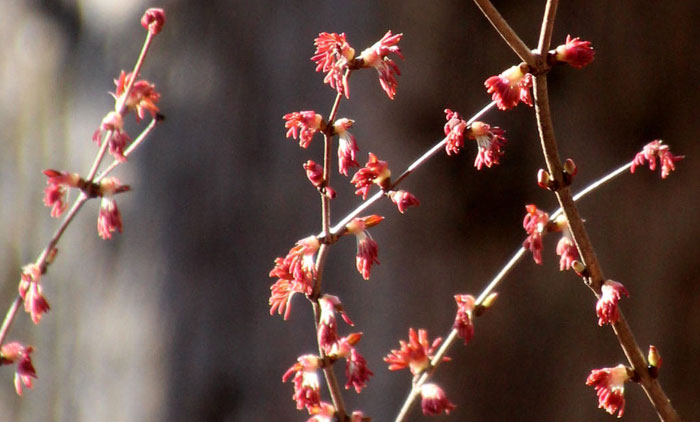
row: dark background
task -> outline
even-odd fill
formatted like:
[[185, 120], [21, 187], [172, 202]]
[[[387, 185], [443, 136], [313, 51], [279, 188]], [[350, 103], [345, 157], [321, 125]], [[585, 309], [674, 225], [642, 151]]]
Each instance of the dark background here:
[[[390, 30], [403, 33], [398, 94], [393, 102], [381, 91], [374, 70], [352, 74], [350, 101], [341, 102], [340, 116], [353, 118], [363, 164], [369, 150], [388, 162], [396, 175], [441, 137], [446, 106], [468, 116], [489, 102], [482, 81], [519, 61], [470, 1], [203, 1], [162, 1], [168, 19], [141, 74], [160, 89], [166, 122], [117, 175], [134, 190], [118, 198], [125, 232], [107, 243], [96, 236], [97, 201], [88, 205], [67, 232], [43, 285], [53, 309], [36, 328], [22, 312], [8, 337], [35, 345], [36, 386], [21, 399], [13, 395], [11, 367], [0, 372], [0, 419], [18, 421], [305, 421], [309, 416], [294, 409], [291, 384], [281, 384], [281, 376], [298, 356], [316, 350], [310, 306], [297, 296], [289, 322], [267, 314], [272, 259], [286, 253], [296, 240], [320, 231], [320, 204], [300, 165], [308, 159], [322, 161], [320, 137], [305, 151], [284, 136], [282, 114], [308, 108], [327, 115], [335, 95], [309, 61], [318, 32], [344, 32], [358, 53]], [[606, 275], [625, 284], [632, 294], [621, 305], [643, 349], [656, 344], [665, 359], [660, 381], [684, 420], [700, 420], [700, 286], [698, 274], [698, 79], [698, 2], [621, 1], [565, 1], [559, 7], [552, 44], [562, 43], [568, 33], [593, 42], [597, 60], [580, 72], [564, 66], [550, 72], [553, 120], [562, 156], [574, 158], [579, 168], [574, 191], [630, 160], [645, 143], [660, 137], [686, 158], [666, 181], [646, 169], [618, 178], [579, 204]], [[509, 131], [502, 165], [476, 172], [473, 142], [458, 156], [438, 155], [403, 184], [422, 201], [402, 217], [387, 200], [371, 209], [388, 218], [373, 230], [381, 263], [365, 282], [354, 269], [354, 239], [343, 239], [330, 253], [323, 287], [342, 300], [363, 337], [360, 348], [375, 375], [362, 395], [345, 392], [348, 409], [361, 409], [376, 421], [392, 420], [410, 386], [409, 372], [389, 373], [382, 359], [412, 327], [426, 328], [432, 337], [446, 334], [454, 317], [454, 293], [478, 293], [518, 247], [524, 236], [521, 226], [525, 203], [553, 210], [556, 198], [535, 185], [535, 174], [543, 165], [532, 108], [521, 106], [511, 112], [490, 112], [483, 120]], [[45, 167], [86, 172], [96, 150], [89, 138], [113, 103], [107, 92], [121, 69], [131, 69], [145, 34], [138, 21], [150, 1], [13, 1], [0, 3], [0, 139], [3, 149], [0, 159], [1, 308], [8, 307], [16, 292], [20, 266], [34, 260], [58, 223], [41, 204]], [[457, 406], [452, 420], [604, 421], [612, 418], [598, 408], [594, 390], [584, 384], [589, 370], [625, 362], [611, 329], [597, 327], [594, 297], [573, 273], [559, 273], [554, 236], [545, 240], [544, 267], [525, 259], [498, 289], [500, 296], [494, 308], [478, 321], [473, 343], [452, 349], [453, 360], [434, 377]], [[536, 45], [544, 2], [494, 2], [528, 45]], [[625, 420], [654, 421], [658, 418], [639, 387], [627, 384]], [[349, 184], [335, 173], [334, 222], [360, 202]], [[410, 420], [426, 420], [415, 407]]]

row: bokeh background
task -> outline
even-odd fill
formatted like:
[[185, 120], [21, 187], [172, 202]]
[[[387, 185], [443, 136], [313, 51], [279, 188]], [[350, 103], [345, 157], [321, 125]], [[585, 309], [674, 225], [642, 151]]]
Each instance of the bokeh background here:
[[[57, 225], [41, 202], [46, 167], [86, 173], [96, 149], [89, 139], [112, 104], [112, 79], [133, 65], [145, 34], [138, 22], [145, 7], [164, 6], [168, 17], [141, 74], [158, 85], [167, 121], [117, 175], [134, 190], [118, 198], [125, 231], [109, 242], [98, 238], [95, 227], [98, 202], [89, 203], [66, 234], [43, 285], [53, 310], [35, 327], [22, 312], [8, 337], [35, 345], [36, 387], [20, 399], [13, 392], [11, 367], [0, 370], [0, 419], [16, 421], [305, 421], [309, 416], [295, 410], [291, 386], [279, 380], [298, 355], [316, 350], [310, 306], [296, 297], [289, 322], [268, 314], [269, 272], [275, 257], [285, 254], [295, 241], [320, 230], [320, 204], [300, 165], [308, 159], [321, 160], [321, 141], [304, 150], [284, 137], [282, 114], [310, 108], [326, 115], [335, 96], [309, 59], [318, 32], [344, 32], [358, 53], [390, 30], [403, 33], [400, 86], [393, 102], [381, 91], [374, 71], [352, 74], [350, 101], [342, 101], [340, 115], [354, 119], [363, 162], [369, 150], [388, 162], [395, 175], [440, 138], [446, 106], [467, 116], [489, 102], [482, 83], [518, 61], [471, 1], [192, 1], [8, 0], [0, 3], [0, 201], [0, 307], [8, 307], [16, 292], [20, 266], [33, 261]], [[699, 91], [698, 2], [615, 1], [561, 1], [552, 42], [562, 43], [568, 33], [594, 42], [597, 59], [582, 71], [561, 67], [551, 72], [550, 87], [554, 122], [562, 156], [574, 158], [579, 168], [575, 191], [631, 158], [647, 142], [660, 137], [686, 158], [666, 181], [645, 169], [619, 178], [579, 203], [606, 275], [625, 284], [632, 293], [621, 305], [642, 347], [657, 345], [665, 361], [660, 381], [685, 421], [700, 420], [700, 319], [698, 115]], [[371, 232], [380, 247], [380, 264], [366, 282], [354, 270], [354, 239], [343, 239], [330, 253], [324, 287], [341, 298], [363, 338], [360, 348], [375, 375], [362, 395], [346, 392], [349, 409], [361, 409], [376, 421], [392, 420], [410, 386], [408, 372], [389, 373], [382, 359], [412, 327], [427, 328], [431, 336], [446, 335], [454, 318], [454, 293], [478, 293], [516, 249], [524, 236], [521, 226], [525, 203], [552, 210], [556, 199], [535, 185], [535, 173], [543, 166], [532, 108], [521, 106], [511, 112], [491, 112], [484, 120], [509, 131], [503, 165], [477, 172], [473, 167], [475, 148], [470, 144], [459, 156], [438, 155], [404, 184], [422, 203], [401, 216], [387, 200], [371, 210], [388, 218]], [[554, 236], [546, 239], [545, 266], [536, 266], [528, 256], [503, 283], [495, 308], [477, 321], [475, 340], [450, 352], [453, 359], [434, 377], [456, 405], [452, 420], [604, 421], [612, 418], [598, 408], [594, 391], [583, 384], [589, 370], [625, 361], [611, 330], [596, 326], [594, 298], [574, 274], [558, 272]], [[528, 45], [535, 45], [545, 2], [500, 1], [494, 2]], [[625, 420], [657, 421], [655, 413], [638, 386], [628, 385]], [[345, 179], [334, 174], [331, 182], [339, 194], [332, 207], [335, 221], [360, 202]], [[410, 420], [427, 420], [415, 407]]]

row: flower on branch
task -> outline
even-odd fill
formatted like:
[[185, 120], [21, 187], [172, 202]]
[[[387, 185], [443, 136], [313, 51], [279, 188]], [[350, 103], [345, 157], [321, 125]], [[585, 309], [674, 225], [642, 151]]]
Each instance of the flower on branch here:
[[[403, 369], [408, 367], [414, 376], [418, 375], [428, 368], [442, 341], [441, 337], [436, 338], [432, 343], [429, 342], [427, 331], [423, 329], [419, 329], [417, 333], [413, 328], [409, 328], [409, 341], [399, 340], [401, 348], [397, 350], [392, 350], [383, 360], [389, 364], [389, 370], [393, 371]], [[450, 357], [443, 357], [441, 361], [449, 361]]]
[[567, 63], [573, 67], [580, 69], [593, 61], [595, 52], [589, 41], [582, 41], [577, 37], [573, 39], [567, 34], [566, 43], [558, 46], [555, 50], [554, 54], [557, 61]]
[[372, 184], [376, 184], [384, 190], [389, 188], [390, 182], [390, 177], [391, 173], [388, 167], [388, 162], [380, 160], [370, 151], [368, 161], [365, 166], [361, 168], [356, 172], [351, 181], [357, 189], [355, 193], [357, 195], [362, 195], [363, 200], [365, 200]]
[[387, 57], [389, 53], [394, 53], [402, 59], [405, 59], [397, 45], [403, 34], [392, 34], [390, 29], [383, 37], [372, 46], [364, 50], [358, 57], [358, 61], [361, 61], [363, 67], [372, 67], [377, 70], [381, 87], [385, 91], [389, 98], [393, 100], [395, 96], [398, 83], [396, 76], [400, 76], [400, 71], [395, 62]]
[[613, 368], [605, 368], [592, 370], [586, 381], [586, 385], [594, 387], [598, 396], [599, 408], [605, 409], [611, 416], [618, 412], [617, 418], [623, 417], [625, 404], [624, 393], [624, 383], [630, 379], [629, 370], [621, 364]]
[[457, 407], [448, 400], [443, 390], [435, 384], [427, 383], [421, 386], [421, 407], [424, 415], [429, 416], [437, 415], [443, 412], [448, 414]]
[[514, 66], [506, 70], [499, 75], [488, 78], [484, 83], [488, 93], [492, 95], [492, 100], [496, 102], [497, 107], [502, 110], [508, 110], [514, 108], [521, 101], [531, 106], [533, 105], [530, 90], [532, 83], [532, 75], [528, 71], [527, 65], [523, 64], [524, 65]]
[[407, 191], [403, 190], [399, 190], [397, 191], [390, 191], [388, 194], [389, 198], [397, 205], [399, 212], [403, 214], [408, 207], [414, 206], [418, 206], [420, 203], [418, 199], [414, 195]]
[[358, 167], [360, 166], [356, 159], [356, 154], [359, 150], [355, 138], [348, 130], [354, 123], [354, 121], [346, 118], [341, 118], [335, 122], [333, 126], [335, 135], [336, 133], [339, 138], [338, 153], [338, 159], [339, 173], [348, 176], [348, 169], [351, 167]]
[[81, 181], [80, 176], [76, 173], [61, 172], [50, 169], [42, 171], [47, 177], [47, 185], [44, 191], [44, 197], [43, 201], [46, 206], [51, 207], [51, 217], [57, 218], [65, 211], [67, 204], [67, 188], [74, 188], [78, 187]]
[[305, 169], [308, 180], [312, 183], [312, 185], [318, 188], [322, 186], [324, 181], [323, 176], [323, 167], [317, 163], [312, 160], [308, 160], [303, 166], [304, 170]]
[[542, 237], [547, 227], [549, 219], [549, 215], [545, 212], [539, 209], [535, 205], [531, 204], [526, 206], [527, 213], [526, 214], [523, 221], [523, 226], [528, 236], [523, 243], [523, 247], [530, 250], [533, 256], [534, 261], [538, 264], [542, 265], [542, 252], [543, 248]]
[[23, 391], [22, 386], [23, 385], [30, 389], [34, 387], [32, 378], [37, 378], [36, 372], [33, 366], [31, 358], [31, 354], [34, 350], [32, 346], [26, 346], [18, 342], [12, 342], [0, 346], [0, 365], [8, 365], [17, 363], [17, 367], [15, 373], [14, 382], [15, 390], [20, 397]]
[[559, 241], [556, 247], [556, 252], [560, 257], [560, 271], [568, 270], [571, 269], [572, 261], [580, 259], [577, 249], [571, 237], [570, 233], [567, 228], [563, 233], [562, 237]]
[[40, 267], [35, 264], [28, 264], [23, 267], [20, 281], [18, 289], [21, 297], [24, 303], [24, 310], [29, 313], [32, 320], [35, 324], [39, 323], [43, 315], [50, 310], [49, 303], [43, 295], [43, 290], [40, 281], [42, 274]]
[[286, 114], [282, 117], [285, 121], [285, 128], [288, 129], [286, 135], [288, 139], [291, 135], [294, 139], [298, 139], [300, 147], [307, 148], [312, 140], [314, 135], [323, 125], [323, 117], [313, 111], [301, 111]]
[[320, 241], [314, 236], [310, 236], [304, 239], [299, 240], [284, 258], [280, 257], [275, 259], [275, 267], [270, 271], [269, 276], [278, 279], [271, 287], [271, 295], [269, 301], [271, 316], [276, 310], [280, 315], [284, 314], [284, 320], [288, 319], [291, 310], [290, 303], [292, 296], [296, 293], [311, 294], [316, 273], [315, 269], [314, 256], [320, 247]]
[[97, 223], [98, 233], [103, 239], [111, 239], [113, 233], [116, 229], [120, 234], [122, 231], [122, 222], [120, 213], [114, 198], [114, 194], [123, 192], [129, 190], [129, 186], [125, 185], [121, 185], [117, 179], [113, 177], [103, 179], [100, 183], [100, 194], [102, 197]]
[[372, 371], [367, 367], [367, 363], [363, 356], [358, 352], [356, 348], [352, 348], [349, 355], [346, 359], [346, 372], [347, 382], [344, 388], [348, 389], [352, 386], [358, 395], [366, 385], [366, 384], [370, 377], [374, 375]]
[[630, 168], [631, 173], [635, 172], [637, 166], [643, 166], [647, 163], [651, 171], [655, 171], [657, 163], [656, 159], [658, 157], [661, 164], [661, 177], [665, 179], [669, 175], [671, 171], [675, 170], [675, 162], [682, 160], [686, 156], [676, 156], [671, 153], [668, 145], [664, 144], [662, 140], [655, 140], [644, 146], [641, 152], [637, 153]]
[[141, 20], [141, 24], [144, 28], [148, 30], [150, 34], [154, 36], [161, 32], [165, 22], [165, 14], [162, 8], [148, 8], [145, 12]]
[[328, 353], [338, 340], [337, 327], [335, 312], [339, 310], [344, 321], [350, 325], [354, 325], [346, 314], [338, 297], [326, 294], [318, 299], [321, 310], [319, 318], [317, 334], [318, 340], [318, 344]]
[[495, 164], [499, 164], [499, 158], [505, 154], [501, 149], [505, 144], [507, 139], [503, 136], [506, 132], [498, 127], [492, 127], [485, 123], [478, 121], [474, 121], [468, 128], [466, 133], [469, 139], [476, 140], [478, 147], [478, 151], [474, 165], [480, 171], [485, 164], [489, 168]]
[[102, 138], [103, 133], [107, 133], [108, 137], [107, 142], [109, 142], [109, 153], [113, 155], [115, 159], [121, 162], [126, 162], [127, 160], [124, 154], [126, 147], [131, 143], [131, 139], [127, 133], [123, 130], [123, 118], [119, 113], [112, 111], [107, 114], [104, 118], [99, 129], [94, 132], [92, 140], [100, 146], [101, 146]]
[[453, 327], [457, 332], [460, 338], [464, 339], [464, 344], [467, 345], [474, 335], [473, 312], [475, 305], [475, 299], [473, 296], [464, 294], [454, 296], [458, 308]]
[[307, 422], [336, 422], [336, 412], [335, 408], [332, 404], [325, 402], [321, 402], [316, 408], [308, 410], [312, 417], [307, 420]]
[[618, 303], [622, 295], [629, 297], [629, 293], [623, 284], [611, 280], [607, 280], [602, 284], [600, 297], [596, 305], [596, 312], [599, 319], [598, 322], [599, 326], [606, 324], [614, 324], [618, 321], [619, 317]]
[[141, 121], [145, 116], [146, 112], [150, 114], [152, 118], [155, 118], [160, 109], [155, 105], [160, 99], [160, 94], [155, 90], [155, 85], [145, 80], [135, 80], [127, 98], [123, 98], [127, 87], [133, 77], [132, 73], [127, 74], [123, 71], [121, 71], [119, 78], [114, 81], [116, 88], [116, 92], [110, 94], [115, 98], [118, 105], [122, 101], [126, 108], [127, 112], [131, 111], [135, 112], [137, 122]]
[[448, 155], [454, 154], [458, 154], [460, 149], [464, 146], [464, 131], [467, 127], [467, 123], [461, 117], [458, 113], [446, 108], [444, 111], [446, 115], [447, 122], [444, 126], [444, 132], [446, 136], [446, 141], [445, 150]]
[[356, 236], [357, 243], [356, 266], [358, 272], [362, 275], [365, 280], [369, 279], [372, 265], [379, 264], [378, 257], [378, 246], [366, 229], [368, 225], [365, 219], [361, 218], [356, 218], [346, 225], [347, 232]]
[[282, 378], [282, 382], [286, 382], [289, 377], [293, 374], [294, 393], [292, 397], [296, 401], [298, 411], [305, 408], [313, 415], [321, 406], [320, 395], [320, 387], [317, 372], [320, 366], [320, 357], [313, 355], [303, 355], [298, 358], [296, 363], [286, 371]]
[[328, 84], [340, 94], [344, 95], [349, 99], [349, 88], [347, 78], [349, 68], [349, 64], [354, 58], [355, 54], [355, 50], [347, 43], [345, 34], [329, 33], [323, 32], [313, 41], [316, 48], [314, 55], [310, 59], [316, 63], [316, 71], [325, 73], [324, 82]]

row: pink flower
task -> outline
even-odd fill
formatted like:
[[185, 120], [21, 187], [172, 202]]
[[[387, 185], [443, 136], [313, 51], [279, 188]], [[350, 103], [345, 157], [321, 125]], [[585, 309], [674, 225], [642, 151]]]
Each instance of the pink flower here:
[[114, 157], [116, 159], [121, 162], [125, 162], [128, 160], [124, 154], [125, 148], [131, 143], [131, 139], [123, 129], [123, 117], [118, 113], [113, 111], [108, 113], [103, 119], [100, 128], [93, 135], [92, 140], [99, 145], [101, 145], [102, 133], [108, 133], [109, 151]]
[[647, 161], [650, 170], [653, 171], [656, 169], [656, 158], [658, 157], [661, 164], [661, 177], [665, 179], [669, 175], [671, 171], [675, 170], [675, 162], [682, 160], [686, 156], [674, 156], [670, 151], [668, 145], [664, 144], [662, 140], [655, 140], [644, 146], [642, 151], [636, 154], [633, 162], [629, 170], [634, 173], [637, 166], [643, 166]]
[[601, 293], [596, 305], [596, 312], [599, 319], [598, 323], [600, 327], [605, 324], [614, 324], [618, 321], [619, 317], [618, 303], [622, 295], [629, 297], [629, 292], [621, 283], [610, 280], [606, 280], [601, 287]]
[[515, 107], [521, 101], [531, 106], [533, 105], [531, 96], [529, 91], [532, 85], [532, 75], [527, 73], [528, 65], [512, 66], [499, 75], [488, 78], [484, 84], [487, 88], [487, 92], [492, 95], [492, 100], [496, 102], [497, 107], [502, 110], [507, 110]]
[[505, 131], [497, 127], [493, 127], [480, 121], [475, 121], [469, 127], [466, 133], [469, 138], [477, 141], [478, 147], [478, 151], [474, 165], [480, 171], [485, 164], [489, 168], [495, 164], [499, 164], [499, 158], [505, 153], [500, 150], [506, 143], [504, 136]]
[[[409, 328], [409, 342], [399, 341], [401, 348], [397, 350], [391, 350], [391, 353], [384, 358], [385, 362], [389, 363], [389, 370], [399, 370], [408, 367], [414, 376], [419, 374], [428, 368], [431, 360], [435, 355], [442, 340], [439, 336], [431, 344], [428, 339], [427, 331], [422, 329], [417, 332], [412, 328]], [[451, 359], [445, 356], [442, 361], [448, 361]]]
[[44, 191], [44, 197], [43, 202], [48, 207], [52, 207], [51, 212], [51, 216], [55, 218], [59, 217], [66, 210], [67, 192], [67, 188], [73, 187], [74, 188], [79, 186], [81, 182], [80, 176], [76, 173], [61, 172], [47, 168], [43, 173], [48, 177], [47, 182], [47, 186]]
[[303, 166], [306, 172], [307, 177], [312, 184], [313, 185], [318, 188], [322, 186], [324, 182], [323, 175], [323, 167], [312, 160], [308, 160]]
[[371, 268], [374, 263], [379, 264], [378, 257], [378, 246], [366, 229], [367, 225], [365, 221], [361, 218], [356, 218], [346, 225], [348, 233], [355, 234], [357, 241], [356, 268], [365, 280], [369, 280]]
[[323, 119], [321, 115], [317, 114], [313, 111], [303, 111], [290, 113], [283, 116], [285, 123], [285, 128], [288, 129], [286, 135], [288, 139], [291, 135], [294, 139], [298, 139], [300, 147], [307, 148], [312, 140], [313, 136], [323, 125]]
[[443, 412], [448, 414], [457, 407], [448, 400], [443, 390], [438, 386], [432, 383], [428, 383], [421, 386], [421, 407], [424, 415], [428, 416], [437, 415]]
[[333, 126], [334, 128], [334, 132], [339, 136], [338, 155], [338, 159], [339, 173], [348, 176], [348, 168], [353, 167], [359, 167], [359, 164], [356, 160], [356, 154], [359, 150], [355, 138], [348, 130], [354, 123], [354, 121], [346, 118], [343, 118], [336, 121]]
[[122, 231], [122, 223], [121, 216], [116, 203], [113, 197], [114, 194], [123, 192], [131, 189], [126, 185], [121, 185], [115, 177], [104, 178], [100, 183], [100, 193], [102, 197], [97, 224], [98, 234], [104, 239], [111, 239], [113, 233], [116, 229], [120, 234]]
[[318, 344], [328, 353], [338, 340], [337, 329], [337, 325], [335, 315], [336, 310], [340, 312], [345, 322], [352, 326], [352, 321], [348, 318], [338, 297], [325, 294], [318, 300], [321, 310], [319, 318], [317, 334], [318, 340]]
[[526, 206], [527, 213], [524, 218], [523, 222], [523, 226], [528, 236], [523, 243], [523, 247], [530, 250], [533, 256], [534, 261], [538, 264], [542, 265], [542, 251], [543, 249], [542, 236], [547, 227], [549, 216], [546, 212], [540, 210], [534, 205], [531, 204]]
[[470, 295], [455, 295], [454, 297], [457, 303], [458, 308], [454, 323], [453, 328], [457, 330], [459, 337], [463, 339], [466, 346], [474, 336], [473, 313], [475, 305], [475, 298]]
[[160, 94], [155, 90], [155, 85], [145, 80], [139, 80], [135, 81], [127, 98], [123, 98], [127, 86], [131, 81], [133, 74], [122, 71], [118, 79], [114, 80], [116, 87], [116, 92], [111, 94], [116, 100], [124, 102], [127, 112], [134, 111], [136, 116], [137, 123], [144, 118], [147, 111], [154, 119], [160, 109], [155, 105], [160, 99]]
[[599, 408], [604, 408], [611, 416], [618, 412], [617, 418], [623, 417], [624, 412], [625, 403], [624, 394], [624, 383], [631, 378], [627, 369], [624, 365], [621, 364], [613, 368], [605, 368], [592, 370], [586, 381], [586, 385], [591, 386], [595, 388], [599, 403]]
[[316, 63], [316, 71], [325, 73], [324, 82], [328, 84], [340, 94], [342, 94], [349, 99], [349, 88], [347, 79], [349, 64], [354, 58], [355, 50], [347, 43], [345, 34], [329, 33], [323, 32], [313, 41], [316, 48], [314, 55], [310, 59]]
[[447, 122], [444, 126], [444, 132], [446, 136], [446, 141], [445, 150], [448, 155], [454, 154], [458, 154], [460, 149], [464, 146], [464, 131], [467, 126], [467, 124], [458, 113], [446, 108], [445, 110]]
[[414, 195], [409, 192], [402, 190], [397, 191], [389, 191], [388, 195], [392, 201], [397, 205], [399, 212], [403, 214], [408, 207], [414, 206], [418, 206], [420, 203], [418, 199]]
[[371, 376], [373, 376], [373, 372], [367, 367], [367, 362], [359, 352], [358, 353], [356, 348], [352, 348], [349, 357], [346, 358], [346, 372], [347, 382], [344, 388], [348, 389], [352, 386], [358, 394], [359, 394], [364, 387]]
[[566, 43], [558, 46], [555, 50], [555, 57], [557, 61], [567, 63], [573, 67], [580, 69], [593, 61], [594, 55], [595, 53], [589, 41], [582, 41], [577, 37], [573, 39], [567, 34]]
[[400, 71], [395, 62], [387, 57], [389, 53], [393, 53], [403, 59], [400, 49], [397, 45], [403, 34], [394, 34], [389, 30], [381, 39], [372, 46], [364, 50], [357, 59], [362, 62], [362, 67], [374, 67], [377, 71], [379, 75], [380, 85], [390, 99], [394, 99], [398, 83], [395, 77], [400, 75]]
[[[320, 402], [320, 404], [315, 408], [308, 411], [313, 416], [306, 421], [308, 422], [336, 422], [336, 411], [333, 405], [329, 403], [325, 402]], [[356, 422], [353, 419], [352, 422]]]
[[32, 364], [31, 355], [34, 349], [30, 346], [26, 346], [18, 342], [12, 342], [0, 346], [0, 365], [8, 365], [16, 362], [17, 366], [14, 379], [15, 390], [20, 397], [22, 394], [22, 384], [30, 389], [34, 386], [32, 378], [37, 378], [36, 372]]
[[569, 270], [573, 261], [580, 259], [577, 249], [571, 237], [568, 227], [563, 233], [562, 237], [559, 241], [556, 248], [556, 252], [560, 257], [560, 271]]
[[369, 154], [369, 159], [365, 166], [357, 171], [351, 180], [357, 189], [355, 193], [357, 195], [362, 195], [363, 200], [365, 200], [372, 184], [376, 184], [382, 188], [383, 190], [388, 188], [390, 181], [391, 172], [388, 168], [387, 162], [379, 160], [371, 151]]
[[30, 314], [32, 321], [36, 324], [38, 324], [42, 316], [50, 310], [49, 303], [43, 295], [43, 290], [40, 281], [42, 273], [41, 269], [36, 264], [28, 264], [23, 267], [20, 282], [18, 287], [19, 293], [24, 303], [25, 311]]
[[271, 295], [269, 302], [271, 316], [276, 310], [280, 315], [284, 313], [284, 320], [288, 319], [291, 308], [289, 304], [294, 293], [311, 294], [316, 273], [315, 269], [314, 256], [320, 247], [320, 241], [314, 236], [310, 236], [304, 239], [299, 240], [284, 258], [280, 257], [275, 259], [275, 267], [270, 271], [269, 276], [278, 279], [271, 287]]
[[148, 30], [150, 34], [154, 36], [158, 34], [162, 29], [165, 22], [165, 15], [163, 9], [157, 8], [148, 8], [145, 12], [141, 20], [141, 24], [144, 28]]
[[282, 378], [283, 383], [287, 381], [291, 374], [295, 374], [293, 379], [294, 389], [293, 399], [295, 400], [299, 410], [306, 408], [310, 414], [321, 406], [320, 395], [320, 386], [318, 378], [317, 371], [320, 366], [320, 360], [317, 356], [311, 355], [304, 355], [299, 357], [296, 363], [286, 371]]

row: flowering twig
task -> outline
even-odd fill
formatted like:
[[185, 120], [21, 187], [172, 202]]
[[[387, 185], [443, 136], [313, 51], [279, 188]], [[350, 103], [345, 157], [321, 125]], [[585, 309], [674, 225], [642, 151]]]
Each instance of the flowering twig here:
[[527, 64], [534, 67], [536, 64], [536, 60], [531, 51], [505, 20], [489, 0], [476, 0], [474, 1], [497, 31], [516, 54]]

